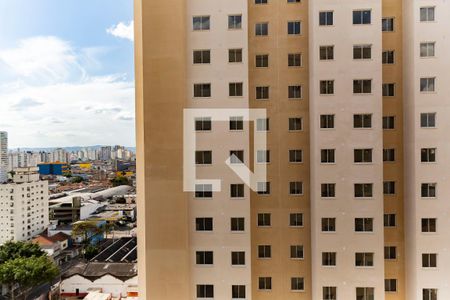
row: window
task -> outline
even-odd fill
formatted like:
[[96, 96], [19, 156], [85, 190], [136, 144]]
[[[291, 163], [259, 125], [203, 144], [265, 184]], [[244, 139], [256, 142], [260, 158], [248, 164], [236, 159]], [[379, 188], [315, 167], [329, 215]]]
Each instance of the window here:
[[369, 197], [373, 197], [373, 184], [371, 183], [358, 183], [354, 185], [354, 193], [356, 198]]
[[337, 287], [328, 286], [324, 286], [326, 287], [323, 287], [323, 300], [337, 300]]
[[385, 64], [394, 64], [394, 51], [392, 50], [387, 50], [382, 52], [382, 63]]
[[362, 253], [359, 252], [355, 253], [355, 266], [373, 266], [374, 264], [374, 253], [360, 252]]
[[358, 94], [364, 94], [371, 93], [372, 91], [371, 86], [372, 80], [368, 79], [362, 79], [357, 80], [353, 80], [353, 93]]
[[393, 83], [384, 83], [382, 86], [382, 96], [387, 97], [391, 97], [395, 96], [395, 84]]
[[233, 231], [244, 231], [245, 229], [245, 219], [240, 217], [234, 217], [230, 219], [230, 230]]
[[229, 120], [229, 130], [243, 130], [243, 122], [244, 124], [243, 117], [241, 116], [231, 116]]
[[255, 0], [255, 4], [267, 4], [268, 2], [268, 0]]
[[422, 113], [420, 114], [421, 126], [423, 128], [434, 128], [436, 125], [436, 113]]
[[245, 265], [245, 252], [243, 251], [238, 251], [234, 252], [235, 251], [231, 252], [231, 261], [232, 265]]
[[437, 219], [435, 218], [422, 218], [421, 221], [421, 231], [424, 233], [436, 232], [436, 227]]
[[436, 148], [422, 148], [421, 151], [421, 162], [436, 162]]
[[229, 49], [228, 53], [229, 58], [229, 62], [231, 63], [235, 63], [242, 62], [242, 57], [243, 57], [242, 53], [242, 49]]
[[269, 124], [269, 119], [267, 118], [260, 118], [256, 120], [256, 130], [259, 131], [268, 131], [270, 127]]
[[239, 96], [239, 97], [243, 96], [243, 84], [242, 82], [239, 82], [235, 83], [229, 83], [229, 96], [231, 97], [235, 97]]
[[393, 32], [394, 30], [394, 18], [390, 17], [388, 18], [382, 18], [382, 31], [385, 32]]
[[258, 245], [258, 258], [271, 258], [271, 246], [269, 245]]
[[420, 81], [420, 91], [423, 92], [434, 92], [435, 90], [435, 78], [421, 78]]
[[269, 60], [269, 56], [266, 54], [262, 54], [264, 55], [256, 55], [256, 67], [260, 68], [261, 67], [268, 67]]
[[240, 198], [244, 197], [244, 184], [230, 184], [230, 197], [233, 198]]
[[320, 56], [320, 60], [333, 60], [334, 58], [334, 46], [320, 46], [319, 51]]
[[240, 15], [231, 15], [229, 16], [228, 17], [228, 29], [241, 29], [242, 25], [242, 16]]
[[422, 267], [427, 268], [436, 268], [437, 266], [437, 254], [435, 253], [423, 253], [422, 256]]
[[264, 100], [269, 99], [269, 87], [267, 86], [259, 86], [257, 87], [256, 88], [256, 100]]
[[290, 215], [290, 219], [289, 226], [294, 227], [299, 227], [303, 226], [303, 214], [301, 213], [291, 213]]
[[322, 266], [336, 266], [336, 252], [322, 252]]
[[421, 186], [421, 196], [424, 197], [436, 197], [436, 183], [422, 183]]
[[371, 163], [372, 161], [372, 149], [354, 149], [354, 162], [357, 163]]
[[383, 184], [383, 191], [384, 195], [394, 195], [395, 193], [395, 182], [393, 181], [384, 181]]
[[259, 213], [258, 216], [258, 226], [263, 227], [271, 226], [271, 214], [269, 213]]
[[299, 195], [303, 194], [303, 183], [301, 182], [295, 181], [297, 182], [290, 182], [289, 185], [289, 191], [290, 195]]
[[322, 26], [329, 26], [333, 25], [333, 11], [325, 11], [323, 12], [319, 12], [319, 25]]
[[389, 260], [391, 260], [396, 259], [397, 255], [396, 254], [397, 251], [395, 246], [385, 246], [384, 249], [384, 259]]
[[197, 251], [196, 254], [196, 264], [199, 265], [212, 265], [213, 263], [213, 252], [211, 251]]
[[257, 182], [257, 193], [260, 195], [266, 195], [270, 194], [270, 182]]
[[196, 184], [195, 187], [195, 197], [198, 198], [211, 198], [212, 196], [212, 185], [210, 184]]
[[356, 59], [371, 59], [371, 54], [372, 46], [370, 45], [357, 45], [353, 46], [353, 58]]
[[353, 115], [353, 127], [356, 128], [371, 128], [372, 126], [372, 115], [370, 114], [357, 114]]
[[336, 185], [335, 183], [322, 183], [321, 186], [321, 197], [326, 198], [328, 198], [335, 197], [335, 193]]
[[355, 218], [355, 232], [373, 232], [373, 218]]
[[198, 84], [194, 84], [194, 97], [198, 98], [201, 97], [211, 97], [211, 84], [209, 83], [202, 83]]
[[293, 277], [295, 278], [291, 278], [291, 290], [296, 291], [300, 291], [304, 290], [304, 278], [300, 277]]
[[209, 64], [210, 62], [210, 50], [194, 50], [193, 53], [193, 63], [196, 64]]
[[298, 131], [302, 130], [302, 118], [301, 118], [295, 117], [297, 118], [289, 118], [289, 130], [292, 131]]
[[290, 53], [292, 54], [288, 54], [288, 66], [291, 67], [300, 67], [302, 63], [302, 57], [300, 53]]
[[427, 289], [423, 289], [423, 300], [437, 300], [437, 289], [431, 288], [425, 288]]
[[257, 163], [270, 163], [270, 150], [257, 150]]
[[397, 290], [397, 280], [395, 279], [385, 279], [385, 291], [388, 292], [396, 292]]
[[206, 151], [196, 151], [195, 154], [195, 163], [198, 165], [203, 165], [212, 164], [212, 151], [208, 151], [210, 150]]
[[321, 221], [321, 228], [322, 232], [335, 232], [336, 230], [336, 218], [322, 218]]
[[374, 292], [374, 288], [370, 287], [357, 287], [356, 290], [356, 300], [373, 300], [375, 299]]
[[363, 24], [371, 24], [371, 11], [369, 10], [357, 10], [353, 11], [353, 23], [354, 25]]
[[330, 94], [334, 94], [334, 81], [332, 80], [321, 80], [320, 83], [320, 93], [321, 95]]
[[303, 245], [291, 245], [290, 248], [290, 258], [293, 259], [303, 259], [304, 257], [304, 249]]
[[232, 285], [232, 299], [245, 299], [246, 295], [246, 289], [245, 285]]
[[205, 218], [196, 218], [196, 231], [212, 231], [213, 229], [213, 218], [207, 217], [203, 217]]
[[258, 286], [259, 290], [271, 290], [272, 286], [272, 284], [271, 277], [259, 277], [258, 280]]
[[335, 149], [321, 149], [321, 163], [335, 163]]
[[421, 7], [420, 10], [420, 21], [422, 22], [426, 22], [435, 21], [435, 7]]
[[210, 117], [200, 117], [195, 119], [195, 130], [198, 131], [210, 131], [212, 126], [211, 119]]
[[395, 117], [393, 116], [384, 116], [382, 120], [382, 123], [383, 129], [387, 130], [390, 129], [394, 129], [395, 127]]
[[383, 161], [386, 162], [394, 162], [395, 160], [395, 149], [389, 148], [391, 149], [383, 149]]
[[296, 85], [292, 86], [288, 86], [288, 98], [291, 99], [301, 99], [302, 97], [302, 87], [299, 85]]
[[303, 156], [302, 154], [303, 154], [302, 150], [301, 150], [295, 149], [297, 150], [289, 150], [289, 162], [292, 163], [300, 163], [304, 160], [302, 160]]
[[426, 42], [420, 44], [420, 57], [434, 57], [435, 55], [435, 43], [433, 42]]
[[214, 287], [213, 285], [203, 284], [199, 284], [201, 285], [197, 285], [197, 298], [214, 298]]
[[320, 118], [320, 128], [323, 129], [330, 129], [334, 128], [334, 115], [321, 115]]
[[209, 30], [210, 28], [210, 17], [208, 16], [196, 16], [194, 17], [193, 18], [193, 30], [197, 31], [200, 30]]
[[242, 150], [231, 150], [230, 153], [230, 162], [233, 164], [240, 164], [244, 162], [244, 151]]
[[394, 214], [384, 214], [384, 227], [395, 227], [396, 225], [396, 215]]
[[289, 21], [287, 26], [288, 34], [291, 35], [297, 35], [301, 34], [301, 22], [299, 21]]
[[255, 25], [255, 35], [258, 36], [267, 36], [268, 34], [268, 23], [258, 23], [256, 24]]

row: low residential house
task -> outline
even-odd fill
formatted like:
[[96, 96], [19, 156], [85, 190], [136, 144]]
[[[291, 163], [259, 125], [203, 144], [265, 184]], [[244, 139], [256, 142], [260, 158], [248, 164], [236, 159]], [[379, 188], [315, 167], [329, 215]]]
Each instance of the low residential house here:
[[32, 242], [39, 245], [41, 249], [47, 253], [54, 260], [56, 264], [60, 265], [68, 261], [77, 256], [78, 252], [76, 249], [69, 249], [71, 241], [71, 237], [64, 233], [60, 232], [53, 235], [43, 234], [39, 235], [32, 240]]

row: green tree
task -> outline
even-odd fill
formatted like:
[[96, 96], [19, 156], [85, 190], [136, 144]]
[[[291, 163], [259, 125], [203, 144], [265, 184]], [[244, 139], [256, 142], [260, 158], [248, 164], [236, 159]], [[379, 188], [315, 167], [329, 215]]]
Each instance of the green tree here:
[[76, 177], [72, 177], [70, 181], [72, 182], [70, 183], [80, 183], [84, 181], [84, 180], [83, 178], [79, 176], [74, 176]]
[[85, 253], [85, 258], [90, 260], [91, 259], [96, 256], [99, 252], [99, 249], [96, 247], [92, 245], [88, 245], [85, 249], [84, 251]]
[[94, 235], [100, 232], [100, 230], [97, 225], [96, 222], [90, 221], [82, 221], [74, 224], [72, 228], [72, 236], [75, 238], [81, 237], [82, 238], [84, 243], [86, 244], [89, 242], [89, 238]]
[[38, 257], [47, 255], [44, 251], [42, 251], [38, 244], [29, 243], [20, 241], [16, 242], [9, 241], [4, 244], [0, 246], [0, 265], [8, 260], [12, 260], [16, 258], [25, 257], [25, 258], [30, 257]]
[[[0, 266], [0, 283], [7, 285], [10, 289], [12, 299], [15, 299], [15, 292], [14, 288], [17, 286], [21, 289], [26, 289], [47, 282], [52, 281], [59, 273], [57, 266], [46, 256], [45, 252], [41, 251], [38, 246], [30, 243], [18, 242], [9, 242], [0, 247], [0, 255], [2, 256]], [[17, 250], [17, 252], [12, 251]]]
[[120, 186], [123, 185], [130, 185], [130, 183], [129, 179], [123, 176], [118, 176], [116, 177], [110, 181], [114, 187]]

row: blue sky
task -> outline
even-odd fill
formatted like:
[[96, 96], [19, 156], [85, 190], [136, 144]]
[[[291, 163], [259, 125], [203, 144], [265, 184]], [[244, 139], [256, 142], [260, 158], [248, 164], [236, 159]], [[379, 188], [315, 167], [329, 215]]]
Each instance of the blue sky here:
[[45, 147], [102, 144], [121, 144], [134, 147], [134, 90], [132, 24], [133, 14], [133, 0], [0, 0], [0, 131], [8, 131], [10, 148], [21, 147]]

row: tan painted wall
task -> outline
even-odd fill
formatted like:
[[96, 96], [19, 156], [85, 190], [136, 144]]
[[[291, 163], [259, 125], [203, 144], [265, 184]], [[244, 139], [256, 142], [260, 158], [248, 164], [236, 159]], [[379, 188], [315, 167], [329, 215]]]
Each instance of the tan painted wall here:
[[138, 256], [140, 299], [162, 300], [173, 299], [188, 299], [190, 294], [189, 277], [188, 226], [188, 201], [183, 191], [182, 172], [183, 156], [182, 147], [183, 135], [182, 126], [186, 92], [186, 71], [185, 0], [156, 0], [148, 1], [136, 0], [135, 7], [136, 91], [137, 170], [138, 204], [139, 215], [138, 222]]
[[385, 97], [383, 100], [383, 116], [395, 116], [395, 130], [383, 130], [383, 148], [395, 148], [395, 162], [384, 162], [383, 174], [384, 180], [396, 182], [396, 194], [392, 196], [389, 195], [384, 197], [384, 213], [395, 213], [397, 217], [397, 226], [394, 228], [385, 228], [384, 233], [385, 246], [397, 246], [397, 260], [385, 260], [385, 278], [390, 279], [397, 279], [397, 292], [386, 292], [386, 300], [400, 300], [405, 299], [405, 272], [404, 223], [404, 196], [403, 167], [404, 163], [403, 150], [403, 46], [402, 42], [403, 38], [403, 25], [402, 0], [383, 0], [382, 7], [382, 17], [394, 17], [394, 32], [383, 32], [383, 50], [395, 50], [395, 65], [383, 65], [383, 83], [395, 83], [395, 97]]
[[[255, 5], [255, 0], [249, 0], [249, 82], [250, 108], [266, 108], [270, 123], [270, 131], [268, 135], [268, 147], [271, 157], [271, 162], [268, 166], [268, 179], [271, 183], [271, 195], [261, 196], [251, 193], [252, 262], [252, 281], [253, 299], [311, 299], [310, 254], [309, 179], [309, 154], [308, 141], [309, 137], [308, 90], [308, 0], [297, 3], [289, 3], [285, 0], [271, 0], [265, 5]], [[287, 21], [302, 20], [302, 36], [287, 36]], [[288, 85], [301, 84], [303, 88], [303, 100], [288, 100]], [[304, 228], [289, 228], [289, 213], [302, 212], [304, 216]], [[303, 66], [299, 68], [289, 68], [287, 64], [288, 53], [296, 53], [301, 51], [303, 58]], [[288, 132], [288, 117], [303, 117], [303, 132]], [[305, 260], [290, 260], [290, 245], [304, 244]], [[255, 101], [255, 86], [270, 86], [270, 99], [266, 101]], [[288, 149], [303, 149], [303, 164], [290, 164], [288, 160]], [[305, 292], [291, 292], [290, 277], [305, 277]], [[272, 248], [272, 259], [257, 259], [257, 246], [261, 244], [270, 244]], [[268, 228], [257, 227], [257, 213], [272, 213], [272, 226]], [[304, 194], [300, 196], [289, 196], [289, 181], [303, 181]], [[264, 37], [255, 37], [255, 24], [259, 22], [269, 22], [269, 35]], [[269, 54], [269, 68], [255, 68], [255, 54]], [[258, 277], [272, 277], [272, 291], [262, 291], [258, 289]]]

